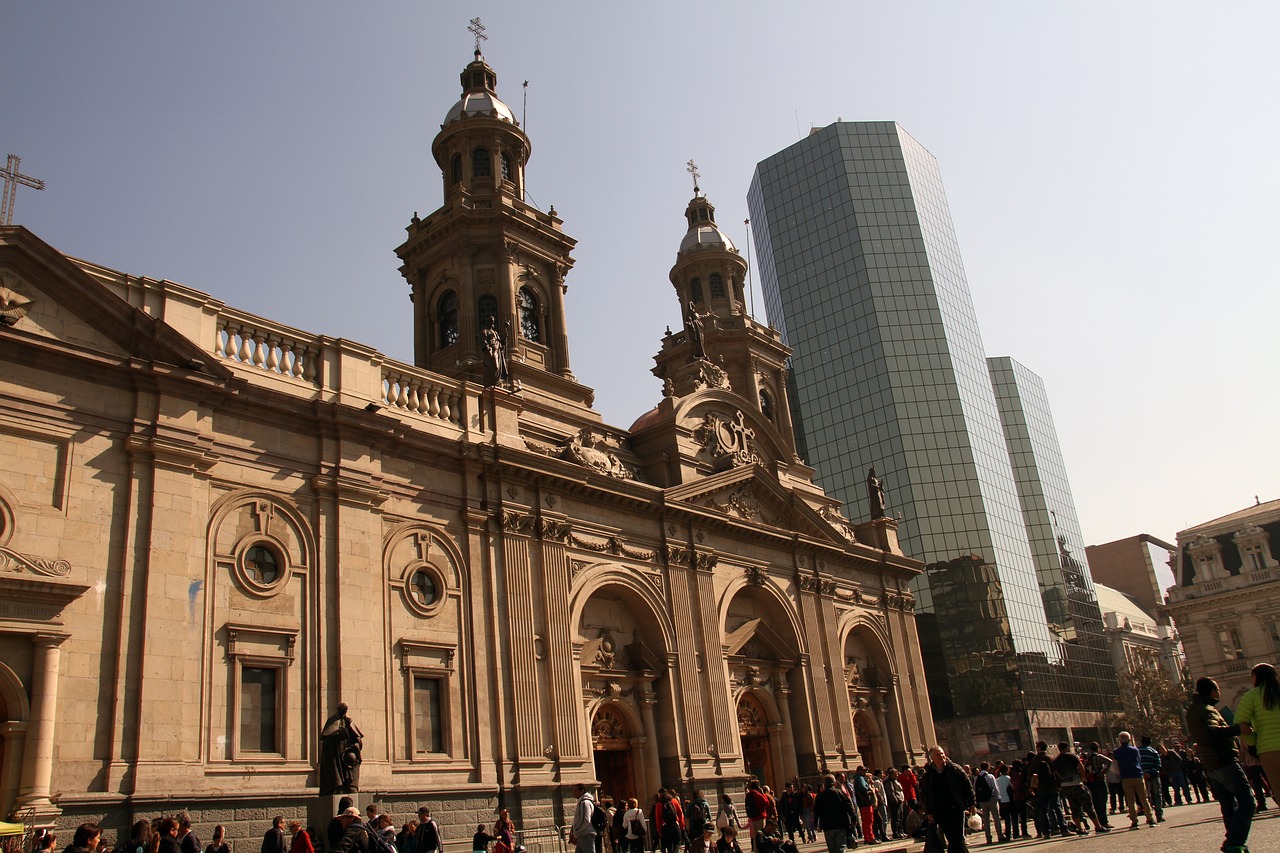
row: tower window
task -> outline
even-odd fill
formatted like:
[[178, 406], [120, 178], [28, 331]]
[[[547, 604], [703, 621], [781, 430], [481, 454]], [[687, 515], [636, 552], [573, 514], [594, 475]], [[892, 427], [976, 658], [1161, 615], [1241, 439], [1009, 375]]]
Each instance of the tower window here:
[[691, 299], [696, 303], [702, 303], [704, 299], [701, 279], [694, 277], [690, 283], [690, 289]]
[[761, 388], [759, 392], [760, 402], [760, 408], [763, 415], [772, 422], [773, 419], [773, 405], [770, 396], [766, 390]]
[[454, 184], [462, 182], [462, 158], [460, 154], [456, 154], [452, 157], [451, 164], [451, 179]]
[[479, 328], [484, 329], [489, 319], [493, 319], [495, 328], [501, 328], [501, 325], [497, 322], [498, 308], [498, 304], [496, 298], [491, 295], [484, 295], [479, 298], [477, 305], [478, 311]]
[[521, 287], [517, 296], [519, 311], [521, 337], [533, 342], [540, 342], [539, 314], [537, 298], [530, 287]]
[[501, 174], [502, 179], [508, 181], [512, 180], [512, 168], [510, 156], [506, 152], [502, 153], [500, 158]]
[[472, 173], [473, 177], [492, 177], [492, 172], [490, 155], [487, 149], [483, 147], [476, 147], [472, 153], [473, 161]]
[[724, 298], [726, 294], [722, 276], [716, 273], [712, 273], [709, 277], [710, 287], [710, 294], [712, 299], [720, 299]]
[[441, 350], [457, 342], [459, 334], [458, 327], [458, 299], [455, 291], [448, 291], [440, 299], [438, 307], [439, 337]]
[[481, 72], [475, 72], [472, 76], [472, 85], [476, 87], [483, 87], [485, 84], [485, 75]]

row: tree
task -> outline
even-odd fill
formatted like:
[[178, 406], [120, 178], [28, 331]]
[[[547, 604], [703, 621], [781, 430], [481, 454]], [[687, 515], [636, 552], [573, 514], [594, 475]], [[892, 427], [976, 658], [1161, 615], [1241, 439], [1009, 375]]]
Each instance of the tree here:
[[1138, 739], [1144, 735], [1150, 736], [1153, 741], [1186, 740], [1185, 711], [1190, 701], [1190, 692], [1187, 685], [1173, 681], [1166, 669], [1157, 665], [1151, 666], [1133, 666], [1119, 678], [1123, 710], [1120, 721], [1121, 725]]

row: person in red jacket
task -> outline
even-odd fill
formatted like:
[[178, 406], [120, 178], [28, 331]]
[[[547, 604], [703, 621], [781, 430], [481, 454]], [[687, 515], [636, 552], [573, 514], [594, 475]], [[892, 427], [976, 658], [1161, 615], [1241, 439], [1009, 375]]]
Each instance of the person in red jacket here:
[[757, 838], [759, 831], [769, 814], [771, 803], [766, 794], [762, 791], [760, 782], [756, 779], [751, 779], [748, 783], [748, 787], [745, 804], [748, 821], [752, 853], [757, 853]]
[[918, 782], [917, 777], [911, 765], [903, 764], [898, 780], [903, 790], [904, 803], [907, 809], [915, 808], [914, 807], [918, 798]]
[[664, 853], [677, 853], [682, 844], [685, 828], [685, 822], [681, 803], [674, 793], [662, 788], [654, 810], [654, 828]]

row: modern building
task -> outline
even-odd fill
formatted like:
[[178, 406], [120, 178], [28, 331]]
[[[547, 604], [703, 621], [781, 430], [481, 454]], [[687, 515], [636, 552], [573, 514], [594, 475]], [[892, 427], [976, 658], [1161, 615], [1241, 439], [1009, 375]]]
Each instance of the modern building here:
[[[874, 467], [886, 483], [904, 551], [930, 564], [928, 575], [914, 582], [936, 725], [957, 754], [983, 754], [979, 742], [1026, 750], [1028, 733], [1095, 732], [1116, 702], [1115, 674], [1108, 674], [1099, 612], [1086, 569], [1074, 556], [1084, 550], [1042, 386], [1033, 374], [1008, 359], [987, 360], [936, 160], [894, 122], [836, 122], [759, 163], [748, 196], [768, 317], [792, 349], [791, 396], [797, 444], [828, 490], [848, 501], [861, 494], [867, 470]], [[966, 612], [988, 612], [986, 627], [953, 624]], [[966, 602], [939, 599], [942, 588]]]
[[335, 803], [316, 794], [338, 762], [322, 762], [321, 730], [341, 701], [363, 734], [357, 802], [376, 802], [400, 823], [424, 804], [457, 833], [509, 807], [530, 850], [558, 850], [574, 803], [568, 784], [599, 782], [604, 794], [647, 796], [660, 786], [737, 793], [751, 775], [777, 787], [797, 775], [919, 761], [933, 737], [909, 586], [924, 564], [902, 554], [892, 518], [863, 519], [862, 501], [842, 509], [795, 454], [780, 335], [743, 312], [744, 263], [700, 193], [689, 202], [671, 282], [688, 324], [663, 338], [656, 365], [665, 393], [629, 430], [605, 424], [570, 367], [563, 284], [574, 245], [558, 217], [527, 204], [522, 191], [531, 143], [497, 92], [495, 71], [476, 53], [431, 148], [444, 190], [440, 208], [409, 223], [397, 252], [412, 295], [415, 363], [397, 363], [366, 344], [309, 333], [241, 311], [173, 281], [126, 274], [66, 256], [20, 226], [0, 228], [0, 676], [0, 809], [68, 830], [86, 819], [103, 822], [112, 837], [138, 819], [189, 808], [203, 837], [219, 822], [238, 846], [256, 843], [272, 813], [325, 825]]
[[1125, 594], [1161, 625], [1169, 624], [1168, 614], [1162, 609], [1166, 601], [1166, 591], [1177, 583], [1169, 563], [1178, 547], [1148, 534], [1139, 535], [1099, 545], [1088, 545], [1085, 552], [1090, 572], [1096, 583], [1105, 584]]
[[1165, 611], [1172, 619], [1182, 640], [1188, 671], [1193, 679], [1209, 675], [1218, 681], [1224, 702], [1233, 705], [1252, 684], [1250, 671], [1257, 662], [1274, 662], [1280, 651], [1280, 568], [1275, 551], [1280, 539], [1280, 499], [1257, 504], [1179, 532], [1173, 561], [1177, 582], [1169, 591]]

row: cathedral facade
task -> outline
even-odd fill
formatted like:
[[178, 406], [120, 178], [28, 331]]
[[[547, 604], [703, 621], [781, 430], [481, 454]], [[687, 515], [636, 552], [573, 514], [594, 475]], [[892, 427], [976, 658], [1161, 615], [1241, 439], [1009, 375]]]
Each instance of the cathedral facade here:
[[410, 224], [398, 253], [412, 296], [416, 363], [398, 363], [359, 343], [315, 335], [248, 314], [178, 283], [128, 275], [64, 256], [21, 227], [0, 228], [0, 693], [0, 812], [65, 826], [93, 819], [122, 830], [131, 819], [188, 807], [200, 825], [227, 823], [231, 838], [259, 837], [270, 813], [304, 811], [320, 787], [321, 727], [340, 702], [363, 733], [358, 790], [403, 815], [425, 802], [455, 828], [489, 820], [500, 802], [525, 826], [566, 822], [566, 783], [597, 782], [604, 793], [645, 798], [660, 786], [737, 793], [750, 775], [775, 786], [824, 771], [918, 762], [933, 736], [908, 582], [924, 568], [898, 549], [895, 523], [827, 497], [796, 453], [787, 407], [785, 346], [744, 311], [745, 262], [715, 222], [713, 205], [696, 190], [671, 281], [686, 324], [663, 338], [654, 368], [663, 396], [627, 430], [604, 424], [570, 367], [563, 298], [574, 244], [557, 217], [523, 201], [529, 140], [496, 93], [496, 75], [477, 51], [432, 149], [444, 183], [444, 205]]

